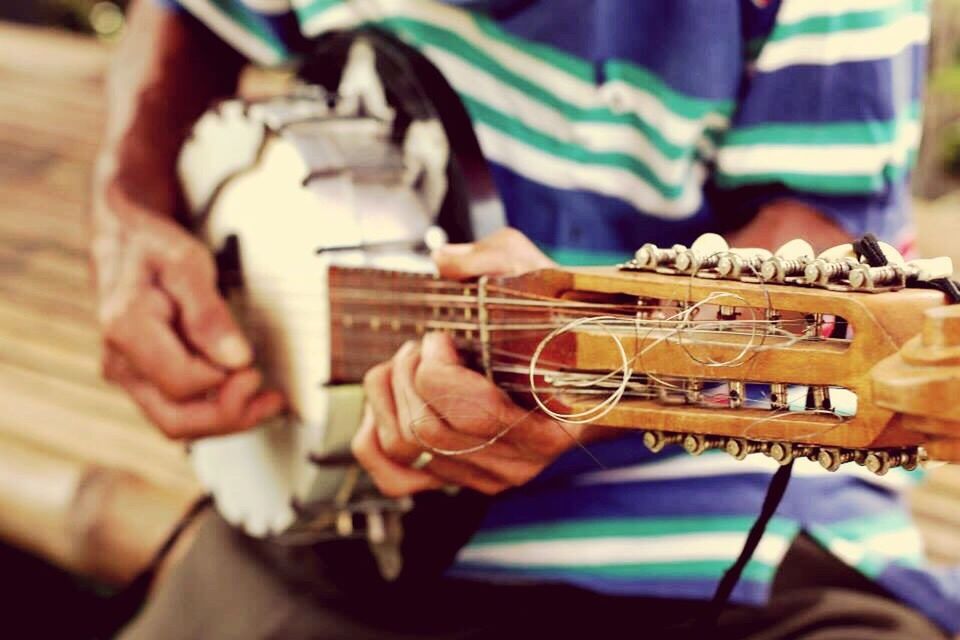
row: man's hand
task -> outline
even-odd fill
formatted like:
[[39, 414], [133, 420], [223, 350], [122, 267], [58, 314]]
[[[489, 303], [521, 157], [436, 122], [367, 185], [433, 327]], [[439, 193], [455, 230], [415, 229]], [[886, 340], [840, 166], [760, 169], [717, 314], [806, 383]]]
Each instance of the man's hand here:
[[117, 50], [107, 83], [108, 115], [93, 188], [91, 255], [100, 298], [99, 317], [104, 333], [103, 375], [126, 389], [148, 417], [170, 437], [190, 438], [245, 429], [282, 409], [283, 400], [276, 392], [260, 392], [261, 375], [250, 367], [252, 351], [237, 328], [216, 289], [214, 263], [206, 249], [173, 221], [177, 205], [176, 156], [190, 126], [214, 99], [234, 93], [243, 61], [238, 54], [184, 12], [172, 11], [151, 0], [134, 0], [130, 7], [125, 35]]
[[[169, 438], [188, 438], [225, 433], [249, 428], [282, 409], [284, 399], [276, 392], [260, 392], [261, 375], [251, 367], [252, 351], [232, 318], [226, 304], [217, 291], [215, 266], [207, 249], [175, 223], [133, 204], [117, 189], [108, 189], [99, 206], [110, 208], [110, 225], [102, 225], [95, 237], [92, 252], [99, 293], [99, 315], [104, 337], [103, 376], [123, 387], [147, 415]], [[108, 214], [101, 212], [98, 218], [104, 221]]]
[[[364, 382], [368, 405], [364, 421], [352, 444], [353, 453], [385, 495], [401, 496], [446, 485], [458, 485], [493, 494], [528, 482], [561, 454], [577, 444], [595, 438], [601, 429], [579, 425], [561, 425], [540, 414], [520, 407], [482, 375], [463, 366], [451, 339], [446, 334], [432, 333], [421, 341], [406, 343], [391, 360], [369, 370]], [[554, 264], [520, 233], [508, 228], [477, 243], [446, 246], [433, 256], [443, 277], [464, 278], [485, 274], [516, 274]], [[422, 470], [409, 467], [428, 447], [452, 451], [481, 447], [477, 452], [461, 455], [436, 455]], [[505, 435], [489, 446], [482, 445], [509, 427]]]

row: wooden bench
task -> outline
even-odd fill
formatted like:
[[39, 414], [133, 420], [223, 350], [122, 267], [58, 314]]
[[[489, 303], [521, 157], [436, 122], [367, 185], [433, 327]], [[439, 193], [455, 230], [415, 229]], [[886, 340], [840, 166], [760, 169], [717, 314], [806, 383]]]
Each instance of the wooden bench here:
[[[108, 51], [89, 39], [41, 30], [0, 25], [0, 182], [0, 407], [0, 538], [77, 572], [123, 583], [147, 562], [179, 517], [202, 494], [185, 460], [183, 448], [160, 437], [123, 394], [101, 382], [98, 363], [98, 337], [86, 253], [86, 216], [91, 166], [103, 118], [103, 77]], [[931, 474], [930, 481], [912, 497], [934, 560], [960, 564], [960, 468], [943, 468]]]

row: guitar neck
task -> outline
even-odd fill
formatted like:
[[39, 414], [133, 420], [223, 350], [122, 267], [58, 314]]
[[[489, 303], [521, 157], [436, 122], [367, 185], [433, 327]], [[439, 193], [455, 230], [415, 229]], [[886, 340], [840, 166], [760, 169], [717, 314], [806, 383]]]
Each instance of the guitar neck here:
[[[449, 333], [467, 363], [517, 398], [530, 398], [532, 392], [571, 415], [585, 415], [614, 394], [618, 399], [593, 422], [598, 425], [650, 430], [656, 442], [682, 442], [695, 452], [732, 443], [760, 451], [779, 443], [790, 443], [797, 455], [829, 454], [826, 466], [833, 467], [841, 452], [851, 460], [870, 451], [902, 452], [905, 460], [916, 460], [916, 447], [947, 435], [947, 445], [938, 445], [941, 457], [960, 457], [953, 412], [940, 427], [925, 419], [921, 428], [912, 416], [931, 410], [891, 400], [884, 384], [900, 376], [871, 376], [879, 361], [894, 355], [922, 327], [924, 310], [942, 306], [942, 296], [931, 291], [905, 290], [852, 296], [843, 291], [611, 270], [551, 269], [518, 276], [457, 283], [426, 275], [334, 266], [329, 272], [332, 382], [359, 382], [371, 366], [389, 359], [404, 342], [434, 330]], [[839, 392], [856, 398], [855, 414], [836, 414], [830, 397]], [[762, 400], [748, 398], [747, 383], [766, 386]]]
[[329, 297], [330, 301], [332, 378], [335, 382], [358, 382], [370, 367], [389, 359], [404, 342], [420, 337], [429, 331], [447, 331], [455, 338], [462, 352], [468, 356], [479, 352], [479, 337], [481, 330], [478, 305], [478, 283], [461, 283], [441, 280], [431, 275], [361, 268], [331, 267], [329, 274]]

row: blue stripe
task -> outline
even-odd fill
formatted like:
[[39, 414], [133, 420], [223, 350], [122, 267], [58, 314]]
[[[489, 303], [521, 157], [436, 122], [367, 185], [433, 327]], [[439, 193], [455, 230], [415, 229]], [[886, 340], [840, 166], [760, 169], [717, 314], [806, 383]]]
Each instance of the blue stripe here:
[[[577, 484], [571, 478], [556, 475], [505, 494], [489, 508], [482, 529], [492, 529], [574, 519], [608, 518], [701, 517], [715, 516], [754, 515], [759, 511], [770, 477], [766, 471], [704, 478], [683, 478], [604, 484]], [[802, 523], [828, 523], [844, 521], [859, 515], [875, 515], [905, 509], [894, 494], [849, 476], [795, 477], [778, 513], [782, 518]], [[729, 500], [717, 500], [718, 496], [736, 496]], [[824, 498], [811, 503], [812, 495]]]
[[702, 0], [672, 0], [668, 2], [639, 2], [635, 0], [610, 0], [585, 4], [582, 0], [491, 0], [490, 11], [504, 29], [513, 34], [548, 45], [596, 65], [597, 79], [602, 80], [601, 62], [617, 59], [642, 62], [644, 68], [660, 77], [674, 90], [692, 97], [716, 100], [729, 100], [736, 93], [743, 68], [740, 3], [734, 2], [715, 3], [704, 12]]
[[491, 173], [505, 206], [509, 223], [525, 233], [536, 242], [547, 249], [566, 249], [632, 255], [644, 242], [653, 242], [664, 245], [680, 242], [689, 243], [701, 234], [724, 226], [705, 206], [688, 218], [668, 221], [644, 215], [624, 200], [584, 190], [557, 189], [528, 179], [501, 165], [490, 163]]
[[960, 634], [960, 567], [919, 569], [898, 563], [891, 563], [878, 577], [878, 581], [890, 590], [893, 594], [925, 615], [952, 634]]
[[925, 59], [925, 48], [915, 44], [893, 58], [884, 60], [840, 63], [833, 65], [805, 65], [789, 66], [772, 72], [758, 73], [749, 81], [746, 98], [740, 102], [733, 126], [749, 126], [774, 122], [783, 123], [815, 123], [881, 121], [894, 119], [922, 97]]

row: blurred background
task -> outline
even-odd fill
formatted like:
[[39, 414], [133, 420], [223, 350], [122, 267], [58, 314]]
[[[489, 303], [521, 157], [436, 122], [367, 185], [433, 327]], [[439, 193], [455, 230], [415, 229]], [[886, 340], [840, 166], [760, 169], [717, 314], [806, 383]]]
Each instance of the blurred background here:
[[[0, 401], [0, 577], [3, 581], [5, 628], [30, 630], [32, 637], [107, 638], [112, 627], [137, 610], [139, 593], [118, 603], [117, 590], [148, 565], [178, 520], [201, 495], [179, 446], [165, 440], [146, 424], [126, 398], [100, 381], [97, 334], [87, 268], [85, 215], [91, 166], [103, 117], [102, 83], [112, 44], [123, 34], [125, 0], [4, 0], [0, 5]], [[914, 179], [915, 213], [922, 255], [951, 255], [960, 266], [960, 0], [935, 0], [923, 142]], [[960, 564], [960, 468], [942, 468], [930, 474], [927, 482], [910, 496], [933, 561]]]

